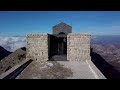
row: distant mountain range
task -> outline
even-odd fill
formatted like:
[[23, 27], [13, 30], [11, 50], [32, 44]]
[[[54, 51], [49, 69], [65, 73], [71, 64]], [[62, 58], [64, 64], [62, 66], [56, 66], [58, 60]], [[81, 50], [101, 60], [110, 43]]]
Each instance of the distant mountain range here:
[[116, 47], [120, 48], [120, 35], [99, 35], [95, 36], [95, 35], [91, 37], [91, 44], [107, 45], [110, 44], [117, 46]]
[[97, 53], [103, 57], [107, 62], [113, 66], [119, 71], [120, 71], [120, 35], [105, 35], [107, 36], [104, 35], [102, 36], [92, 36], [91, 42], [91, 46], [93, 49], [93, 51]]

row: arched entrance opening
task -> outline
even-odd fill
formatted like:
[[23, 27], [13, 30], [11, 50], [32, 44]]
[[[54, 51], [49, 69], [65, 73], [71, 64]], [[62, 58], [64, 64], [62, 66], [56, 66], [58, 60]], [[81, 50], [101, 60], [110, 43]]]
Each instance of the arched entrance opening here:
[[48, 53], [49, 59], [49, 60], [62, 61], [66, 61], [67, 59], [67, 35], [70, 33], [72, 33], [72, 27], [69, 25], [63, 22], [60, 23], [52, 27], [53, 31], [53, 34], [49, 35], [48, 36], [48, 40], [49, 38], [48, 43], [48, 49], [49, 55]]
[[54, 35], [49, 35], [49, 45], [48, 43], [49, 47], [49, 60], [52, 61], [66, 61], [67, 59], [67, 35], [63, 32], [58, 33], [60, 34]]

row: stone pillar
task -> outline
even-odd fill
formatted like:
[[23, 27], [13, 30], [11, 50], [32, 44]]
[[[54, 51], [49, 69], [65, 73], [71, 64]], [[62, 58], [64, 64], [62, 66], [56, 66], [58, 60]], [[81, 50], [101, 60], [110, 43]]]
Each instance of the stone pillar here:
[[28, 34], [27, 37], [27, 59], [31, 59], [36, 60], [39, 62], [42, 61], [47, 61], [48, 59], [48, 35], [46, 34]]
[[81, 61], [90, 60], [91, 59], [90, 54], [90, 34], [84, 34], [86, 33], [82, 34], [84, 33], [77, 34], [71, 33], [67, 35], [67, 60], [72, 61]]

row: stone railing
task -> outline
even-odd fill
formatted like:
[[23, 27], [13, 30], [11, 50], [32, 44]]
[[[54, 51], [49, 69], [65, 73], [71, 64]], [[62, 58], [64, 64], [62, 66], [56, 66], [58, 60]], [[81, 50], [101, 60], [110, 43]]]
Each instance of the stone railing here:
[[24, 60], [19, 64], [18, 64], [10, 69], [4, 73], [0, 75], [0, 79], [3, 79], [7, 76], [13, 72], [17, 69], [24, 64], [30, 60]]
[[107, 79], [102, 73], [94, 64], [91, 60], [86, 60], [86, 62], [88, 65], [91, 71], [96, 79]]

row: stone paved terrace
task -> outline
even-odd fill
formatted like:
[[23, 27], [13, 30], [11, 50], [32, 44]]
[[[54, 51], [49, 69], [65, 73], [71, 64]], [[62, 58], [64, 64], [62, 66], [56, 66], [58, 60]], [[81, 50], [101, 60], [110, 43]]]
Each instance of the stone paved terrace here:
[[96, 67], [90, 60], [85, 60], [87, 61], [51, 61], [40, 63], [35, 61], [30, 64], [16, 79], [106, 79], [106, 78]]

